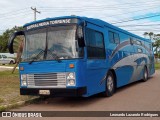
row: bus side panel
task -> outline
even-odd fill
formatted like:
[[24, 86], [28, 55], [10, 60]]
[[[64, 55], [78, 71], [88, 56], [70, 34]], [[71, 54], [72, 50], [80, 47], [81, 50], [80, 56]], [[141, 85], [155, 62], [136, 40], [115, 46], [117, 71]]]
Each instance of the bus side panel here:
[[[134, 47], [130, 44], [129, 40], [130, 37], [127, 35], [118, 31], [111, 29], [108, 30], [111, 31], [118, 33], [120, 37], [120, 42], [119, 44], [115, 44], [110, 42], [108, 43], [107, 48], [108, 54], [110, 54], [109, 58], [109, 62], [108, 60], [110, 66], [109, 66], [110, 68], [115, 70], [117, 81], [117, 87], [123, 86], [129, 83], [130, 83], [131, 77], [134, 81], [135, 79], [132, 78], [132, 77], [134, 70], [136, 67], [134, 63], [134, 61], [133, 57], [129, 57], [129, 56], [134, 54], [135, 53], [134, 51]], [[113, 54], [114, 52], [114, 56]]]
[[[83, 87], [84, 85], [87, 89], [87, 93], [83, 95], [83, 97], [87, 97], [104, 91], [105, 89], [105, 84], [101, 82], [106, 74], [106, 69], [103, 67], [102, 69], [102, 65], [98, 64], [100, 63], [95, 64], [94, 62], [95, 61], [91, 61], [83, 60], [81, 61], [79, 61], [79, 63], [77, 65], [76, 73], [78, 77], [77, 79], [77, 83], [78, 87]], [[98, 65], [101, 66], [97, 68]], [[92, 65], [94, 64], [96, 65], [94, 66]], [[104, 64], [103, 65], [104, 67]]]
[[132, 76], [133, 70], [134, 70], [132, 66], [123, 66], [119, 68], [118, 68], [115, 70], [117, 78], [117, 87], [119, 87], [129, 84], [129, 81]]
[[[102, 82], [106, 74], [107, 69], [107, 65], [105, 57], [104, 59], [94, 58], [88, 58], [86, 55], [86, 62], [85, 75], [86, 73], [85, 81], [87, 88], [87, 95], [85, 96], [91, 96], [91, 95], [99, 93], [105, 91], [105, 82]], [[104, 40], [104, 42], [106, 38], [104, 37], [106, 36], [104, 30], [104, 28], [91, 24], [92, 23], [87, 23], [86, 29], [88, 29], [95, 30], [95, 31], [103, 33]], [[87, 53], [87, 48], [85, 48], [85, 53]]]
[[138, 56], [135, 57], [136, 67], [137, 68], [135, 68], [137, 72], [136, 75], [135, 81], [140, 80], [143, 78], [144, 68], [144, 66], [149, 62], [147, 61], [148, 55], [147, 58], [142, 56], [140, 56], [140, 54], [143, 55], [141, 54], [146, 55], [146, 50], [143, 45], [144, 45], [144, 41], [141, 41], [136, 39], [134, 39], [135, 44], [138, 40], [139, 41], [142, 43], [141, 44], [141, 45], [134, 44], [135, 54], [136, 55]]
[[154, 55], [153, 51], [152, 44], [148, 42], [145, 42], [145, 46], [148, 48], [148, 52], [146, 49], [146, 53], [148, 56], [150, 61], [148, 65], [147, 63], [147, 65], [149, 76], [153, 75], [155, 73], [154, 60]]

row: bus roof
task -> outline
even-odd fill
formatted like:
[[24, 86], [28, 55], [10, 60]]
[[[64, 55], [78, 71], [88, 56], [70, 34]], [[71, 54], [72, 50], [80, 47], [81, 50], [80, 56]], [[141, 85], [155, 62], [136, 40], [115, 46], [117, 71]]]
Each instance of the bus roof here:
[[40, 20], [35, 21], [28, 23], [23, 26], [24, 27], [34, 24], [47, 21], [61, 19], [71, 19], [76, 18], [82, 20], [87, 21], [96, 25], [103, 27], [108, 27], [116, 30], [120, 32], [122, 32], [129, 35], [133, 37], [135, 37], [142, 40], [149, 42], [151, 42], [151, 40], [147, 39], [144, 38], [129, 32], [120, 28], [109, 23], [99, 19], [93, 18], [84, 17], [78, 16], [62, 16], [60, 17], [48, 18]]

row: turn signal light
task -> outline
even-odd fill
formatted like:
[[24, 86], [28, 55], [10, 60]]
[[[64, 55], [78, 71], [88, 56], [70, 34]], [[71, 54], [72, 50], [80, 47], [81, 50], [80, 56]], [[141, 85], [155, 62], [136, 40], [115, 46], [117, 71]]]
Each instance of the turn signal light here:
[[74, 64], [69, 64], [69, 68], [74, 68]]
[[24, 67], [20, 67], [20, 70], [23, 71], [24, 69]]

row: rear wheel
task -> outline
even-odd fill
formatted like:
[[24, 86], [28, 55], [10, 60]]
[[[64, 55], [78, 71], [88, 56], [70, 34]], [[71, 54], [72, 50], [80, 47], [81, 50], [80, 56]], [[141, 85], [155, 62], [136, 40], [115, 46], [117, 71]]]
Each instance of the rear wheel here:
[[143, 78], [143, 80], [144, 82], [148, 80], [148, 72], [147, 67], [144, 67]]
[[10, 64], [14, 64], [14, 62], [12, 61], [10, 61]]
[[114, 94], [115, 90], [115, 78], [112, 72], [110, 71], [109, 71], [106, 78], [106, 89], [104, 93], [103, 92], [103, 96], [108, 97], [112, 96]]

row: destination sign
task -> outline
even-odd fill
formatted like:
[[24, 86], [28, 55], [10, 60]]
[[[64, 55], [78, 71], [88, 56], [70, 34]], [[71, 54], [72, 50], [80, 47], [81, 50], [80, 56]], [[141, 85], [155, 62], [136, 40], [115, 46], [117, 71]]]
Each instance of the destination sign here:
[[76, 19], [60, 19], [58, 20], [45, 21], [43, 22], [33, 24], [26, 27], [26, 30], [28, 30], [40, 27], [52, 25], [59, 24], [67, 24], [72, 23], [76, 23], [79, 21]]

